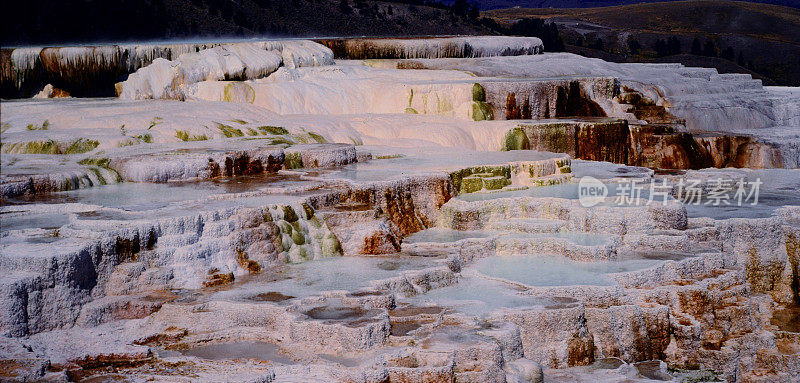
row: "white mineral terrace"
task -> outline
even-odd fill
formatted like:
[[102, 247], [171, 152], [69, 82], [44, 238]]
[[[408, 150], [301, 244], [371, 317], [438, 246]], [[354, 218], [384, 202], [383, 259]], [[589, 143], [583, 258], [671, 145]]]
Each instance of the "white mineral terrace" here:
[[[800, 89], [765, 86], [749, 77], [671, 64], [619, 64], [568, 54], [543, 53], [539, 38], [457, 37], [430, 39], [344, 39], [323, 41], [352, 59], [335, 61], [331, 48], [306, 40], [63, 48], [17, 48], [11, 53], [13, 81], [28, 85], [44, 62], [55, 63], [85, 91], [98, 73], [119, 70], [130, 75], [116, 86], [118, 97], [76, 98], [50, 84], [34, 99], [2, 100], [0, 165], [0, 381], [419, 382], [646, 382], [657, 381], [800, 382]], [[586, 182], [601, 182], [606, 193], [587, 203]], [[639, 184], [639, 194], [625, 195]]]

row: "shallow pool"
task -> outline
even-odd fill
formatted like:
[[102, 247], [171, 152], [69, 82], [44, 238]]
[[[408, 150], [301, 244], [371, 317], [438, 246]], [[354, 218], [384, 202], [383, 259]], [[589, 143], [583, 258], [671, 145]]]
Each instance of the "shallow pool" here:
[[588, 262], [573, 261], [565, 257], [544, 255], [513, 255], [511, 256], [498, 256], [486, 258], [477, 261], [472, 267], [480, 273], [489, 277], [500, 278], [533, 286], [608, 285], [616, 284], [607, 274], [638, 270], [648, 268], [656, 265], [663, 261], [648, 259], [634, 259], [618, 261]]

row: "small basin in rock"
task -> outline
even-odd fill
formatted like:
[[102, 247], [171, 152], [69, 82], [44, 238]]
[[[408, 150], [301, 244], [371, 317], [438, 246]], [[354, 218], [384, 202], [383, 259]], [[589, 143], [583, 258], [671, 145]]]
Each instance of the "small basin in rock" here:
[[317, 355], [322, 359], [339, 364], [346, 367], [355, 367], [359, 365], [361, 361], [355, 358], [350, 358], [333, 355], [327, 354], [321, 354]]
[[130, 217], [129, 215], [123, 212], [119, 211], [107, 211], [101, 210], [99, 211], [93, 211], [77, 213], [77, 217], [82, 220], [104, 220], [121, 221], [129, 219]]
[[177, 296], [171, 303], [184, 304], [193, 304], [199, 301], [203, 297], [201, 293], [191, 290], [174, 290], [170, 291]]
[[606, 369], [611, 370], [616, 369], [625, 364], [625, 362], [618, 358], [601, 358], [596, 360], [592, 367], [596, 369]]
[[640, 270], [657, 265], [660, 261], [638, 259], [634, 260], [586, 262], [574, 261], [564, 257], [547, 255], [512, 255], [510, 256], [498, 256], [481, 259], [475, 263], [472, 267], [483, 275], [517, 282], [532, 286], [555, 286], [588, 285], [600, 286], [611, 285], [615, 283], [607, 274]]
[[502, 236], [502, 238], [529, 240], [535, 240], [540, 241], [545, 240], [565, 240], [581, 246], [602, 246], [610, 243], [613, 237], [612, 235], [605, 234], [582, 232], [557, 232], [553, 233], [514, 233]]
[[370, 205], [366, 203], [342, 203], [334, 206], [333, 208], [338, 211], [367, 211], [373, 209]]
[[26, 238], [26, 241], [30, 243], [39, 244], [44, 244], [53, 243], [58, 241], [62, 239], [56, 236], [33, 236], [35, 237], [30, 237]]
[[279, 302], [295, 298], [295, 296], [285, 295], [279, 292], [271, 291], [270, 292], [262, 293], [252, 296], [247, 299], [258, 302]]
[[377, 264], [377, 267], [382, 270], [388, 271], [392, 271], [396, 270], [402, 265], [400, 262], [392, 261], [384, 261]]
[[285, 294], [297, 297], [305, 297], [324, 291], [351, 291], [372, 290], [370, 283], [375, 280], [394, 277], [406, 270], [414, 270], [431, 266], [435, 262], [424, 259], [415, 258], [389, 259], [385, 257], [374, 256], [376, 257], [329, 257], [287, 267], [288, 273], [284, 274], [292, 278], [269, 283], [256, 287], [261, 291], [267, 290], [280, 291]]
[[278, 346], [267, 342], [233, 342], [214, 344], [191, 348], [181, 351], [182, 355], [193, 356], [203, 359], [217, 360], [236, 359], [255, 359], [269, 361], [282, 364], [294, 364], [295, 361], [280, 354]]
[[13, 216], [9, 216], [9, 214], [3, 214], [2, 223], [0, 226], [0, 232], [6, 232], [12, 230], [19, 230], [37, 228], [49, 230], [55, 230], [69, 223], [69, 214], [48, 214], [32, 212]]
[[124, 375], [116, 374], [113, 373], [109, 374], [103, 374], [91, 376], [84, 379], [80, 380], [81, 383], [98, 383], [121, 382], [129, 382], [130, 380]]
[[365, 317], [358, 319], [348, 321], [344, 323], [346, 326], [353, 327], [359, 327], [380, 322], [381, 319], [373, 316], [374, 317]]
[[410, 235], [402, 240], [406, 243], [424, 243], [428, 242], [437, 243], [447, 243], [454, 242], [466, 239], [477, 238], [488, 238], [495, 234], [487, 231], [462, 231], [444, 228], [429, 228]]
[[350, 320], [363, 318], [369, 311], [355, 307], [333, 306], [320, 306], [309, 309], [302, 313], [313, 319], [326, 320]]
[[402, 319], [404, 320], [391, 321], [391, 325], [390, 334], [394, 336], [407, 336], [409, 333], [414, 331], [426, 324], [432, 323], [434, 320], [426, 319], [414, 320]]
[[379, 296], [384, 295], [384, 293], [380, 291], [368, 291], [364, 290], [366, 291], [361, 291], [353, 292], [348, 294], [349, 297], [362, 297], [375, 296]]
[[694, 254], [680, 252], [660, 251], [643, 251], [635, 253], [635, 257], [641, 259], [663, 261], [679, 261], [694, 256]]
[[400, 307], [389, 311], [390, 317], [411, 317], [419, 315], [437, 315], [445, 309], [435, 306], [422, 307], [414, 306], [407, 306], [405, 307]]
[[672, 377], [668, 374], [662, 371], [660, 367], [661, 361], [657, 360], [653, 360], [649, 361], [645, 361], [636, 363], [634, 365], [637, 369], [640, 375], [653, 380], [663, 381], [667, 381], [672, 380]]
[[544, 308], [549, 310], [562, 309], [568, 308], [575, 307], [579, 304], [579, 301], [575, 299], [567, 297], [553, 297], [548, 299], [552, 302], [545, 305]]

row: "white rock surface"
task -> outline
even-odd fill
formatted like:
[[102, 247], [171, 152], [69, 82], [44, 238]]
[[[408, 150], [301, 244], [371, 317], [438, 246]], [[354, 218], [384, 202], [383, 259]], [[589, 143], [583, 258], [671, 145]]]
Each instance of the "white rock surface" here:
[[193, 84], [204, 81], [214, 81], [234, 79], [254, 79], [264, 77], [275, 71], [282, 65], [291, 68], [306, 66], [329, 65], [333, 63], [333, 53], [324, 46], [308, 41], [285, 41], [287, 42], [243, 43], [217, 46], [193, 52], [184, 53], [173, 60], [157, 58], [150, 65], [143, 67], [130, 75], [128, 79], [118, 86], [119, 97], [125, 99], [184, 99], [185, 88]]
[[[616, 98], [619, 85], [630, 86], [690, 121], [688, 129], [756, 134], [760, 140], [781, 141], [783, 153], [791, 153], [797, 122], [796, 88], [764, 88], [749, 78], [674, 65], [614, 64], [567, 54], [413, 60], [428, 70], [398, 70], [396, 61], [332, 63], [328, 49], [302, 40], [167, 48], [117, 47], [19, 51], [15, 59], [31, 68], [44, 56], [73, 69], [89, 54], [93, 65], [119, 65], [121, 49], [144, 49], [129, 58], [133, 67], [155, 62], [131, 76], [135, 97], [188, 97], [191, 101], [102, 99], [33, 100], [2, 102], [2, 204], [0, 221], [0, 380], [136, 379], [162, 381], [282, 381], [367, 382], [404, 381], [497, 382], [661, 380], [794, 381], [800, 377], [800, 336], [796, 327], [800, 184], [797, 169], [723, 169], [665, 172], [613, 164], [574, 160], [564, 154], [512, 149], [524, 138], [506, 135], [520, 122], [503, 120], [506, 93], [535, 95], [535, 117], [544, 117], [547, 104], [571, 86], [611, 115], [636, 122]], [[611, 195], [592, 208], [580, 204], [578, 176], [601, 178], [612, 190], [629, 181], [700, 179], [705, 191], [713, 178], [763, 180], [762, 204], [751, 208], [684, 205], [676, 200], [645, 206], [619, 206]], [[537, 47], [535, 39], [452, 38], [476, 56]], [[450, 48], [435, 41], [388, 41], [384, 49], [437, 58]], [[558, 124], [572, 120], [526, 121], [559, 139]], [[494, 108], [499, 121], [472, 121], [475, 106]], [[578, 138], [603, 149], [603, 133]]]
[[360, 58], [368, 50], [370, 55], [388, 58], [428, 58], [432, 59], [448, 57], [483, 57], [534, 54], [541, 53], [544, 49], [541, 39], [535, 37], [485, 36], [468, 36], [464, 37], [420, 38], [401, 39], [397, 38], [384, 38], [372, 39], [366, 38], [346, 39], [341, 44], [349, 58]]

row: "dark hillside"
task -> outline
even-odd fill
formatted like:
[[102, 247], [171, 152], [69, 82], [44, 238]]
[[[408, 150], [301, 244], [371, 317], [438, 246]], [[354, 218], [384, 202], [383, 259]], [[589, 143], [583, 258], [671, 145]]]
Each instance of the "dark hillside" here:
[[[489, 10], [511, 8], [515, 7], [526, 8], [586, 8], [605, 7], [634, 4], [666, 1], [664, 0], [476, 0], [482, 10]], [[800, 8], [800, 0], [748, 0], [754, 3], [761, 3]]]
[[0, 43], [4, 46], [43, 45], [61, 45], [79, 43], [118, 42], [198, 38], [286, 36], [371, 36], [485, 34], [492, 32], [476, 23], [477, 11], [451, 8], [432, 1], [405, 1], [391, 2], [356, 0], [119, 0], [112, 1], [94, 0], [59, 1], [55, 0], [2, 0], [0, 23], [3, 29]]
[[680, 62], [686, 65], [714, 67], [723, 72], [754, 73], [768, 84], [800, 85], [800, 9], [772, 5], [733, 1], [714, 1], [700, 0], [651, 3], [598, 8], [560, 9], [507, 9], [486, 12], [482, 14], [508, 26], [524, 18], [544, 19], [556, 23], [569, 51], [619, 62]]

